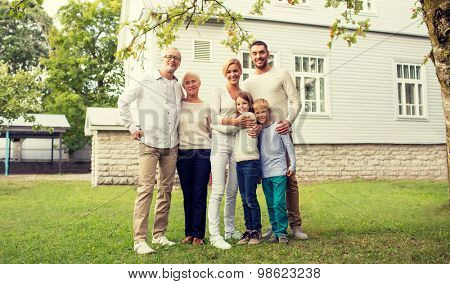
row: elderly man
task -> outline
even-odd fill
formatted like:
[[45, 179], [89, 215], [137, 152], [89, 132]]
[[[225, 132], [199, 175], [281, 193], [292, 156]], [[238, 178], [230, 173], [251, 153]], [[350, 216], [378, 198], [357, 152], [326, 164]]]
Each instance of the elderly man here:
[[[276, 130], [279, 134], [286, 134], [290, 132], [290, 128], [301, 109], [300, 96], [290, 75], [286, 70], [271, 67], [268, 63], [270, 53], [266, 44], [262, 41], [256, 41], [250, 45], [250, 54], [252, 61], [256, 68], [254, 73], [244, 82], [243, 89], [251, 93], [254, 99], [264, 98], [268, 101], [271, 109], [273, 117], [278, 123]], [[302, 222], [299, 207], [299, 195], [297, 179], [295, 174], [288, 177], [288, 185], [286, 191], [286, 201], [291, 232], [292, 237], [296, 239], [307, 239], [308, 235], [302, 231]], [[270, 238], [273, 231], [269, 229], [267, 233], [262, 236], [265, 238]]]
[[[139, 182], [134, 209], [134, 250], [139, 254], [146, 254], [156, 252], [147, 244], [148, 230], [148, 218], [155, 182], [156, 168], [159, 163], [158, 195], [156, 203], [152, 243], [167, 246], [176, 244], [166, 238], [165, 234], [168, 222], [171, 199], [171, 194], [175, 173], [178, 149], [178, 134], [177, 130], [179, 122], [181, 107], [181, 100], [183, 96], [182, 88], [174, 74], [180, 64], [181, 58], [180, 50], [173, 48], [168, 48], [161, 60], [160, 69], [151, 71], [126, 90], [119, 98], [118, 105], [121, 118], [125, 126], [129, 129], [133, 138], [139, 141]], [[139, 123], [133, 120], [130, 109], [130, 104], [136, 100], [139, 119]]]

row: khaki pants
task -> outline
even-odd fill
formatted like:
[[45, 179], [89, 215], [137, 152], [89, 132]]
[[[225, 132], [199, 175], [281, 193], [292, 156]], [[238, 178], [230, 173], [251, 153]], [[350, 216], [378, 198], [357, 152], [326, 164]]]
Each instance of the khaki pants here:
[[136, 199], [134, 209], [134, 241], [137, 242], [147, 241], [148, 235], [148, 217], [154, 189], [157, 164], [159, 164], [158, 194], [155, 209], [155, 218], [153, 228], [153, 236], [157, 238], [164, 235], [167, 227], [171, 200], [171, 195], [175, 173], [178, 150], [178, 146], [168, 149], [162, 149], [156, 148], [140, 143], [139, 146], [140, 160], [139, 169], [140, 173]]
[[[288, 216], [289, 223], [291, 227], [299, 227], [302, 225], [302, 221], [300, 212], [299, 207], [299, 196], [298, 183], [295, 172], [292, 176], [288, 177], [287, 183], [286, 194], [286, 201]], [[286, 154], [288, 165], [290, 165], [289, 157]], [[292, 137], [290, 134], [291, 139], [292, 141]]]

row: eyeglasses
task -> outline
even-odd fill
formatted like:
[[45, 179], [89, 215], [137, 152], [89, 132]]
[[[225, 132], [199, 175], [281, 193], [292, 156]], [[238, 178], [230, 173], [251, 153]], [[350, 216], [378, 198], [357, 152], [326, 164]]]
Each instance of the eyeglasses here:
[[181, 57], [170, 55], [166, 55], [162, 58], [165, 58], [169, 61], [173, 59], [174, 61], [179, 62], [181, 61]]

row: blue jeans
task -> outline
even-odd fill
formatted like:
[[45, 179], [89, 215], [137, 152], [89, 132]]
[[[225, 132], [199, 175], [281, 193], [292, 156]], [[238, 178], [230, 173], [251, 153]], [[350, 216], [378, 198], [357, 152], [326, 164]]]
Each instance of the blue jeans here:
[[205, 234], [206, 212], [207, 190], [211, 170], [210, 157], [211, 150], [207, 149], [178, 150], [178, 152], [177, 168], [184, 199], [185, 227], [185, 237], [190, 236], [204, 240]]
[[247, 230], [252, 230], [261, 231], [261, 213], [259, 204], [257, 198], [256, 191], [258, 179], [260, 175], [260, 160], [250, 160], [248, 161], [244, 161], [238, 162], [236, 167], [237, 173], [238, 183], [242, 201], [245, 221], [245, 225]]

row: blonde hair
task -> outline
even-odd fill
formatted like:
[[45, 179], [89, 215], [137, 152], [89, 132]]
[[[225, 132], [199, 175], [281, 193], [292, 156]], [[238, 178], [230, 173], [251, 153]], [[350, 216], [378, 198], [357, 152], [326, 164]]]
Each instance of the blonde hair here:
[[255, 109], [260, 108], [267, 109], [265, 110], [271, 111], [270, 106], [267, 100], [263, 99], [258, 99], [254, 100], [253, 104], [253, 108]]
[[226, 76], [226, 73], [230, 65], [235, 64], [236, 64], [240, 70], [242, 74], [242, 66], [239, 60], [235, 58], [230, 58], [226, 60], [223, 66], [223, 67], [222, 71], [224, 76]]
[[201, 80], [200, 76], [197, 72], [191, 71], [186, 71], [183, 76], [181, 82], [183, 86], [187, 76], [194, 76], [197, 80], [199, 83], [200, 84], [201, 84]]

